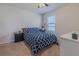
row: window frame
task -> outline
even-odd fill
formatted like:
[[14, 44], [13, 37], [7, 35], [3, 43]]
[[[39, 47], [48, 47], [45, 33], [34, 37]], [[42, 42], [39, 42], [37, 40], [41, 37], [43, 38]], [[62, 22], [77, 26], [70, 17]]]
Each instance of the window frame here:
[[[50, 31], [54, 31], [55, 33], [56, 30], [56, 16], [48, 16], [47, 19], [47, 30]], [[55, 22], [54, 23], [52, 22], [53, 23], [48, 23], [48, 17], [55, 17], [54, 20], [55, 18]], [[49, 30], [49, 27], [53, 28], [51, 27], [53, 27], [54, 30]], [[53, 25], [55, 26], [51, 25], [49, 24], [55, 24]]]

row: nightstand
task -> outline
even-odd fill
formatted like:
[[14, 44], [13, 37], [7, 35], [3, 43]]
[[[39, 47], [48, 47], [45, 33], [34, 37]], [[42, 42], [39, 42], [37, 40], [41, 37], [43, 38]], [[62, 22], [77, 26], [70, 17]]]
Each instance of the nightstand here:
[[15, 42], [23, 41], [24, 39], [24, 33], [16, 33], [14, 34], [15, 38]]
[[78, 39], [73, 39], [72, 37], [72, 33], [74, 33], [74, 32], [78, 35], [79, 35], [79, 32], [74, 31], [63, 35], [62, 34], [60, 38], [62, 39], [59, 40], [60, 44], [60, 55], [63, 56], [79, 56], [79, 36], [76, 38]]

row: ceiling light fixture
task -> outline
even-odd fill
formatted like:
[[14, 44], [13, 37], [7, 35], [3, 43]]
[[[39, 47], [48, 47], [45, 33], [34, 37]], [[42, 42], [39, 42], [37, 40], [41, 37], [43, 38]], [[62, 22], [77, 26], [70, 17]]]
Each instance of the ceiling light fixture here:
[[39, 3], [38, 6], [38, 8], [47, 7], [49, 5], [46, 3]]

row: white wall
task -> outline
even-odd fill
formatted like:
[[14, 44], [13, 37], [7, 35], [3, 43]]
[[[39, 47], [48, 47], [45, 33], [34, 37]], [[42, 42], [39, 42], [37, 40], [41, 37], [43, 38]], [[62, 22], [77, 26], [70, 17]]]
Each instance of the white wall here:
[[54, 16], [55, 14], [56, 18], [56, 32], [60, 35], [73, 31], [79, 31], [79, 4], [69, 4], [64, 6], [63, 6], [60, 8], [45, 14], [44, 17], [44, 21], [46, 21], [46, 17], [49, 16]]
[[21, 29], [21, 28], [28, 27], [40, 27], [41, 25], [41, 16], [37, 14], [30, 12], [26, 10], [20, 9], [13, 7], [0, 5], [0, 44], [9, 42], [14, 41], [14, 37], [13, 33]]

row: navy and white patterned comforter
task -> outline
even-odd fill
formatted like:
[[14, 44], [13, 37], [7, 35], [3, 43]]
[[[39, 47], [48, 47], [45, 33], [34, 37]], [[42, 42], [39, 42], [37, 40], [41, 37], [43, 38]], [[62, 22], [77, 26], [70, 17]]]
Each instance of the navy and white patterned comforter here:
[[45, 31], [45, 32], [39, 30], [41, 29], [36, 28], [28, 28], [24, 30], [24, 37], [25, 41], [30, 47], [33, 53], [33, 54], [38, 53], [38, 51], [47, 46], [56, 42], [57, 42], [57, 39], [55, 35], [53, 34], [51, 34]]

